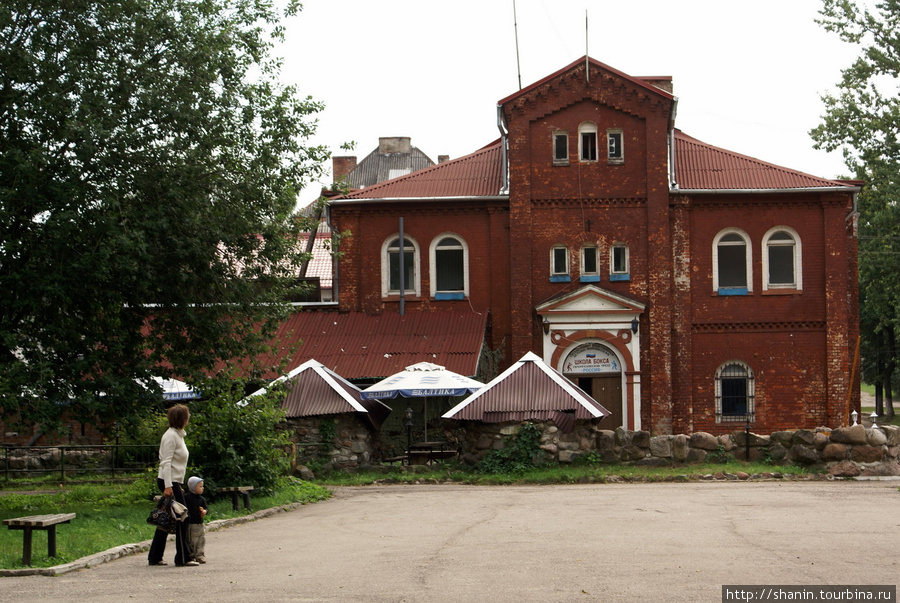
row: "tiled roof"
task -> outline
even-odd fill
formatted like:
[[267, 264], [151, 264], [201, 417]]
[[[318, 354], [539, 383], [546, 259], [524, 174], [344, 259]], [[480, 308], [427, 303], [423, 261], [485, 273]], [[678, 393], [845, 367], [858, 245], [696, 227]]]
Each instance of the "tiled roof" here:
[[[332, 288], [333, 271], [333, 259], [330, 250], [326, 246], [326, 241], [330, 242], [331, 236], [330, 232], [323, 232], [320, 230], [317, 235], [312, 252], [312, 257], [307, 268], [307, 278], [320, 278], [320, 287], [324, 289], [328, 289]], [[305, 249], [309, 234], [307, 233], [301, 233], [299, 243], [300, 249]]]
[[[740, 190], [845, 189], [852, 186], [850, 183], [825, 179], [782, 167], [704, 143], [675, 129], [675, 178], [679, 190], [704, 190], [717, 191]], [[335, 200], [411, 198], [415, 199], [491, 196], [500, 195], [501, 155], [500, 140], [475, 153], [363, 189]]]
[[533, 353], [529, 352], [507, 370], [443, 415], [443, 417], [464, 420], [474, 420], [492, 423], [512, 421], [553, 419], [563, 431], [571, 431], [575, 419], [597, 419], [610, 415], [606, 409]]
[[684, 190], [779, 190], [821, 188], [846, 188], [849, 184], [813, 176], [709, 145], [685, 134], [675, 129], [675, 177], [678, 188]]
[[291, 315], [278, 330], [280, 350], [276, 351], [277, 358], [290, 353], [289, 370], [312, 358], [347, 379], [384, 378], [419, 362], [433, 362], [462, 375], [471, 376], [476, 374], [486, 326], [486, 315], [472, 312], [412, 312], [402, 316], [392, 313], [377, 315], [315, 311], [311, 312], [300, 311]]
[[499, 140], [467, 156], [441, 163], [414, 173], [383, 182], [349, 194], [333, 201], [360, 199], [411, 198], [474, 197], [495, 196], [500, 194], [501, 184], [501, 146]]

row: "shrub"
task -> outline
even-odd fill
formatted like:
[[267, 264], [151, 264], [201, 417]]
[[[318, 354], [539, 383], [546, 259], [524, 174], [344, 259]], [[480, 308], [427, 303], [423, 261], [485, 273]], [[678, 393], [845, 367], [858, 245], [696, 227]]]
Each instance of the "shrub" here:
[[284, 420], [284, 412], [280, 409], [281, 390], [271, 391], [264, 395], [244, 398], [244, 382], [238, 381], [224, 388], [213, 383], [203, 386], [204, 398], [191, 404], [191, 420], [187, 430], [187, 442], [190, 452], [191, 472], [203, 477], [210, 494], [214, 496], [218, 486], [252, 486], [262, 494], [273, 492], [279, 478], [288, 474], [290, 461], [284, 450], [289, 445], [288, 434], [277, 429], [277, 425]]
[[540, 448], [541, 430], [532, 423], [523, 423], [517, 433], [506, 438], [506, 445], [503, 449], [490, 451], [476, 466], [476, 470], [482, 473], [506, 473], [521, 474], [531, 469], [545, 464], [543, 452]]

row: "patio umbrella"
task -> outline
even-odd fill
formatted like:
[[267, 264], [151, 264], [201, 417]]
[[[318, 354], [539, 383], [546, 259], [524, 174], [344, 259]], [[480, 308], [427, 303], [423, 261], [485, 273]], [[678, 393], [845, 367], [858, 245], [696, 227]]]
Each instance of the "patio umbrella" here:
[[407, 367], [402, 371], [386, 378], [361, 391], [362, 399], [386, 399], [393, 398], [399, 395], [405, 397], [424, 397], [425, 431], [425, 440], [427, 440], [427, 397], [432, 396], [460, 396], [476, 392], [485, 385], [478, 381], [446, 369], [442, 366], [426, 362], [422, 362]]

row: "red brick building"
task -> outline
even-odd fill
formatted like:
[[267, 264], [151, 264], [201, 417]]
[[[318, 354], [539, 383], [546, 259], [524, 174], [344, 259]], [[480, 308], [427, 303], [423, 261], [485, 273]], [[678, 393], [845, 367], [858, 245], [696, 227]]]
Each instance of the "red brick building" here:
[[488, 315], [487, 346], [502, 353], [504, 367], [531, 350], [576, 382], [613, 413], [608, 427], [619, 425], [660, 434], [702, 431], [724, 434], [749, 424], [756, 432], [843, 425], [858, 393], [851, 366], [858, 332], [855, 198], [860, 183], [826, 180], [710, 146], [675, 129], [676, 100], [669, 78], [635, 78], [590, 59], [582, 59], [498, 102], [499, 140], [472, 154], [363, 189], [331, 202], [331, 220], [336, 229], [353, 233], [342, 244], [338, 274], [340, 311], [372, 314], [397, 313], [402, 302], [406, 313], [442, 310]]

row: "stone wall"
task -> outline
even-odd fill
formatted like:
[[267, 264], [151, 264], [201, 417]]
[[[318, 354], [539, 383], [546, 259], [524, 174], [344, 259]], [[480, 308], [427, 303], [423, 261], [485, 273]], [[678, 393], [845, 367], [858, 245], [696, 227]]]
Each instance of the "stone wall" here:
[[336, 469], [349, 469], [369, 465], [373, 458], [378, 458], [380, 447], [377, 433], [353, 414], [342, 414], [288, 419], [280, 428], [288, 431], [295, 448], [294, 460], [296, 465], [319, 467], [325, 470]]
[[[647, 431], [630, 431], [621, 427], [614, 431], [601, 429], [590, 421], [577, 421], [572, 433], [565, 434], [552, 422], [536, 423], [542, 432], [541, 449], [552, 462], [571, 463], [585, 456], [607, 464], [629, 464], [663, 466], [735, 459], [823, 468], [836, 477], [873, 476], [900, 476], [900, 427], [888, 426], [869, 428], [859, 425], [831, 430], [824, 428], [813, 430], [781, 431], [766, 435], [737, 431], [719, 437], [702, 431], [687, 435], [671, 435], [653, 436]], [[520, 428], [520, 423], [493, 424], [467, 423], [464, 428], [448, 429], [445, 434], [459, 440], [462, 461], [474, 465], [486, 456], [489, 451], [503, 449]]]

